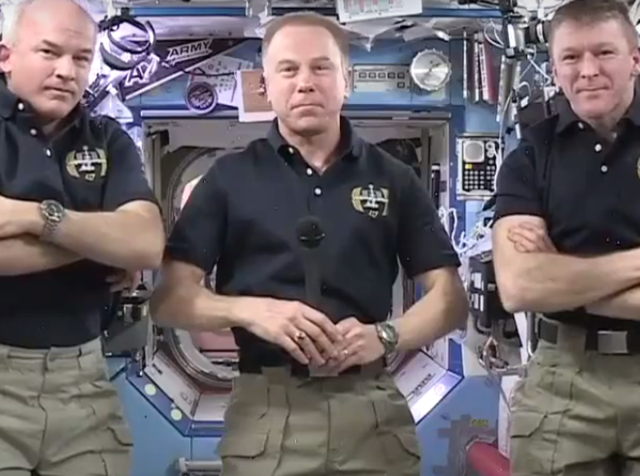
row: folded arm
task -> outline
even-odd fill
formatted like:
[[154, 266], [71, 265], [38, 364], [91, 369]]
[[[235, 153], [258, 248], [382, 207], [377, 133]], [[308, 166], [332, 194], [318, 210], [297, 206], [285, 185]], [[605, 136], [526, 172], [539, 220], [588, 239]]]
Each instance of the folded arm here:
[[[115, 120], [105, 117], [97, 119], [104, 130], [106, 145], [107, 174], [105, 180], [101, 210], [83, 212], [68, 210], [63, 220], [50, 238], [51, 242], [87, 259], [109, 266], [130, 271], [160, 268], [164, 244], [164, 228], [159, 207], [144, 172], [143, 163], [137, 147], [131, 138]], [[34, 230], [36, 234], [41, 230], [41, 222]]]
[[44, 242], [39, 239], [45, 224], [40, 212], [40, 204], [36, 202], [15, 201], [17, 235], [0, 240], [0, 275], [14, 275], [27, 274], [57, 268], [83, 259], [87, 259], [120, 269], [133, 271], [158, 268], [161, 262], [164, 244], [164, 231], [158, 206], [150, 202], [138, 201], [125, 204], [113, 212], [96, 212], [86, 213], [67, 210], [64, 218], [52, 235], [48, 238], [49, 242]]
[[102, 212], [88, 213], [69, 211], [51, 238], [52, 243], [69, 250], [85, 258], [116, 268], [133, 271], [144, 269], [156, 269], [160, 267], [164, 245], [164, 231], [158, 207], [153, 203], [142, 201], [135, 201], [124, 205], [113, 212]]
[[607, 317], [640, 321], [640, 287], [638, 286], [621, 292], [609, 297], [600, 300], [586, 306], [586, 310], [590, 313]]
[[430, 344], [436, 340], [441, 338], [458, 328], [464, 328], [468, 314], [468, 302], [465, 290], [456, 268], [443, 268], [424, 273], [416, 279], [424, 286], [426, 294], [418, 301], [401, 317], [394, 321], [399, 335], [398, 350], [403, 351], [414, 350]]
[[552, 252], [520, 252], [509, 238], [509, 228], [525, 225], [546, 228], [543, 220], [539, 217], [523, 215], [513, 215], [499, 219], [494, 226], [492, 237], [494, 265], [501, 300], [506, 310], [510, 312], [528, 311], [533, 312], [555, 312], [575, 309], [609, 297], [640, 284], [640, 250], [623, 251], [604, 256], [589, 258], [574, 257]]
[[29, 274], [50, 270], [67, 265], [80, 260], [79, 256], [69, 251], [52, 244], [41, 242], [36, 237], [28, 235], [23, 235], [17, 237], [4, 239], [0, 240], [0, 276], [9, 276]]
[[31, 230], [36, 228], [39, 218], [37, 212], [38, 208], [36, 203], [8, 198], [0, 195], [0, 276], [12, 276], [36, 273], [64, 266], [80, 260], [80, 256], [56, 245], [40, 241]]
[[160, 268], [164, 244], [164, 229], [159, 208], [144, 173], [143, 166], [137, 147], [133, 141], [117, 122], [109, 118], [101, 118], [101, 126], [104, 132], [107, 149], [105, 154], [108, 170], [103, 187], [103, 199], [100, 211], [82, 212], [66, 209], [64, 217], [45, 243], [39, 241], [45, 224], [40, 209], [40, 202], [11, 199], [0, 196], [0, 211], [3, 219], [0, 223], [0, 237], [5, 238], [0, 244], [0, 274], [24, 274], [56, 268], [84, 258], [109, 266], [129, 271]]
[[[586, 305], [587, 312], [603, 316], [622, 319], [640, 320], [640, 286], [636, 286]], [[509, 228], [509, 238], [513, 243], [517, 250], [523, 253], [558, 253], [548, 234], [546, 228], [532, 224], [527, 224], [526, 227], [522, 225], [515, 227]]]

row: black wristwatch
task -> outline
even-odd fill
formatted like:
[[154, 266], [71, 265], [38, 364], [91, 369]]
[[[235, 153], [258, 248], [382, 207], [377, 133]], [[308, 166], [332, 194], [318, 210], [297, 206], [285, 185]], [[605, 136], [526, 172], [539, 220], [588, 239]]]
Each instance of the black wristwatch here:
[[43, 230], [41, 235], [41, 239], [46, 241], [53, 235], [65, 216], [65, 207], [55, 200], [45, 200], [40, 205], [40, 212], [42, 219], [43, 217], [44, 225]]
[[393, 323], [388, 321], [383, 322], [375, 324], [377, 335], [383, 346], [385, 351], [385, 355], [389, 355], [395, 352], [398, 344], [399, 339], [399, 335], [397, 330]]

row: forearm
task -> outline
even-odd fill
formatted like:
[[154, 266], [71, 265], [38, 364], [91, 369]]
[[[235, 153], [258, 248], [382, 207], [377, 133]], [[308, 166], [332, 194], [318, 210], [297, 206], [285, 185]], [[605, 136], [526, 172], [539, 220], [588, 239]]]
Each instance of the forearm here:
[[640, 283], [640, 250], [631, 250], [593, 258], [582, 258], [550, 253], [520, 253], [508, 263], [502, 263], [500, 259], [495, 262], [496, 274], [500, 296], [505, 309], [510, 312], [556, 312], [574, 309], [613, 295]]
[[398, 351], [404, 351], [416, 350], [437, 340], [447, 335], [456, 329], [465, 326], [468, 315], [468, 301], [463, 287], [456, 285], [453, 292], [449, 286], [436, 286], [432, 289], [422, 298], [409, 308], [403, 316], [393, 321], [398, 331], [399, 336]]
[[214, 293], [200, 285], [188, 283], [183, 283], [179, 285], [162, 283], [155, 291], [150, 303], [150, 309], [153, 320], [159, 325], [193, 331], [217, 331], [243, 325], [240, 318], [236, 316], [234, 310], [238, 300], [243, 298], [222, 296]]
[[586, 309], [589, 313], [614, 318], [640, 321], [640, 285], [595, 302], [587, 306]]
[[65, 217], [51, 237], [53, 243], [70, 250], [86, 258], [108, 266], [125, 270], [158, 269], [161, 263], [164, 243], [164, 232], [160, 220], [154, 220], [138, 213], [122, 210], [112, 212], [103, 212], [87, 213], [67, 211]]
[[25, 235], [17, 237], [0, 240], [0, 275], [5, 276], [11, 276], [29, 274], [57, 268], [81, 260], [79, 256], [65, 249], [56, 246], [52, 244], [42, 242], [33, 236]]

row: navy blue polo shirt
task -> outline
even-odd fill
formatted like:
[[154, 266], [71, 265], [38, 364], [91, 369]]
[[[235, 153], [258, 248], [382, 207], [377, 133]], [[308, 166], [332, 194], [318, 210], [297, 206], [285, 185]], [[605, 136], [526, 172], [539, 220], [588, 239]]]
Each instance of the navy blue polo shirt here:
[[[428, 192], [412, 169], [356, 135], [347, 119], [341, 121], [340, 158], [321, 175], [309, 167], [296, 149], [282, 138], [275, 121], [267, 138], [252, 141], [243, 151], [224, 156], [217, 160], [196, 186], [173, 228], [167, 243], [166, 254], [168, 258], [193, 264], [209, 274], [216, 265], [216, 293], [230, 296], [264, 296], [305, 302], [305, 285], [303, 259], [296, 235], [296, 224], [303, 216], [314, 215], [321, 220], [326, 235], [319, 249], [321, 258], [322, 298], [320, 309], [335, 322], [353, 316], [365, 323], [383, 322], [392, 309], [392, 287], [398, 273], [398, 259], [410, 277], [438, 268], [459, 266], [458, 257], [451, 244]], [[241, 355], [268, 360], [279, 352], [244, 329], [233, 329]]]
[[[612, 141], [602, 137], [590, 126], [579, 119], [565, 99], [560, 99], [557, 114], [525, 130], [520, 144], [503, 162], [498, 175], [495, 213], [497, 219], [512, 215], [529, 215], [541, 217], [545, 220], [550, 238], [560, 253], [579, 256], [595, 256], [640, 247], [640, 127], [640, 99], [637, 93], [633, 103], [617, 126], [616, 138]], [[584, 310], [569, 310], [548, 315], [553, 318], [569, 323], [612, 329], [640, 328], [640, 323], [585, 314]]]
[[[115, 120], [107, 117], [92, 117], [78, 106], [69, 117], [64, 128], [59, 133], [49, 137], [43, 133], [31, 107], [8, 90], [4, 82], [0, 79], [0, 195], [14, 199], [40, 202], [47, 199], [57, 200], [68, 209], [83, 212], [113, 211], [125, 203], [136, 200], [156, 201], [144, 174], [142, 160], [134, 142]], [[0, 344], [31, 348], [78, 345], [99, 337], [101, 315], [112, 299], [106, 279], [115, 270], [92, 261], [85, 260], [57, 269], [21, 276], [0, 276]]]

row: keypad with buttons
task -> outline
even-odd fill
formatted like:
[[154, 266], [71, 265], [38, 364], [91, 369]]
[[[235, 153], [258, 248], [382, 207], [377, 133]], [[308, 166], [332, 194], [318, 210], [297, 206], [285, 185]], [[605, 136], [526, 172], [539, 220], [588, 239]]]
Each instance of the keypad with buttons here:
[[353, 88], [354, 92], [375, 92], [398, 91], [405, 91], [410, 89], [410, 75], [408, 66], [398, 65], [357, 65], [354, 67], [353, 84]]
[[471, 139], [484, 144], [483, 149], [482, 156], [479, 155], [472, 158], [465, 157], [463, 149], [458, 152], [463, 155], [460, 158], [461, 188], [463, 193], [473, 194], [474, 193], [492, 193], [494, 189], [495, 176], [497, 171], [497, 162], [501, 149], [497, 139]]

